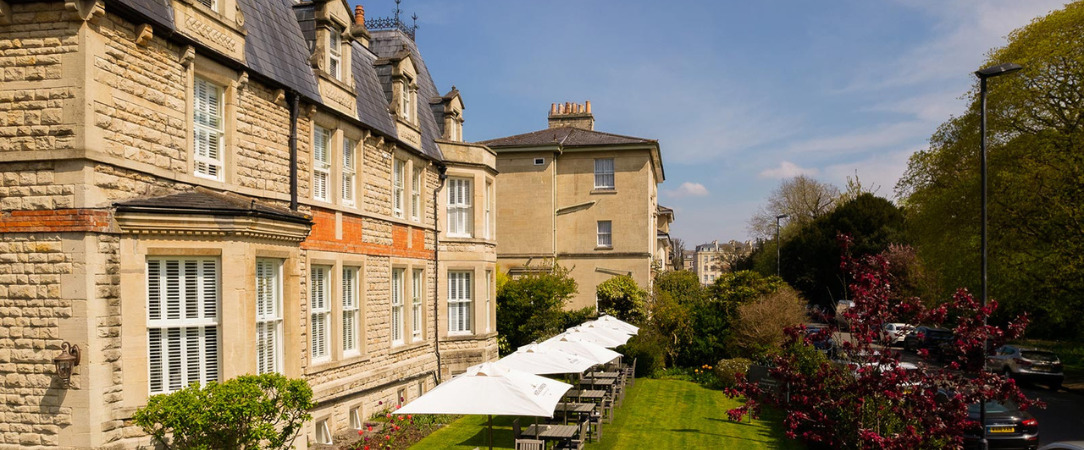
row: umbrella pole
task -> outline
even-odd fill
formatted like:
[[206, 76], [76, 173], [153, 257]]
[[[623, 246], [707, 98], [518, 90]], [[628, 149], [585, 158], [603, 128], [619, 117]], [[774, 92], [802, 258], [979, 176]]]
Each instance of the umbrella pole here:
[[493, 427], [492, 422], [492, 415], [487, 415], [488, 419], [488, 430], [489, 450], [493, 450], [493, 430], [492, 432]]

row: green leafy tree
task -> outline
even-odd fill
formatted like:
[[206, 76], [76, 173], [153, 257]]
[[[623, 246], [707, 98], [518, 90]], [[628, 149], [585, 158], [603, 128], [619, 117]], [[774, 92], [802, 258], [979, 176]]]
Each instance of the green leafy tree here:
[[627, 275], [621, 275], [609, 279], [598, 285], [596, 289], [599, 310], [600, 314], [609, 314], [619, 319], [636, 324], [642, 324], [647, 315], [646, 304], [647, 292], [638, 286], [633, 278]]
[[701, 303], [705, 295], [705, 290], [694, 272], [681, 270], [658, 274], [655, 280], [653, 297], [649, 304], [649, 317], [644, 327], [656, 336], [665, 357], [661, 366], [667, 367], [676, 365], [682, 352], [687, 350], [693, 339], [693, 307]]
[[554, 335], [564, 330], [573, 321], [591, 315], [592, 307], [585, 311], [566, 312], [564, 308], [568, 301], [577, 291], [577, 283], [569, 277], [566, 269], [556, 266], [552, 270], [532, 273], [517, 279], [509, 279], [503, 283], [497, 293], [497, 330], [503, 338], [501, 352], [507, 354], [522, 346]]
[[[1010, 62], [1021, 64], [1025, 69], [1015, 74], [988, 80], [989, 228], [989, 291], [1003, 306], [993, 320], [1001, 322], [1026, 310], [1033, 322], [1029, 332], [1036, 336], [1084, 339], [1084, 268], [1084, 115], [1084, 13], [1084, 2], [1075, 2], [1009, 34], [1009, 45], [991, 52], [987, 64]], [[980, 242], [979, 103], [977, 88], [972, 90], [969, 110], [943, 124], [931, 138], [929, 148], [914, 154], [896, 189], [904, 205], [922, 261], [942, 277], [942, 286], [965, 286], [976, 292], [979, 286]]]
[[905, 241], [903, 212], [886, 199], [867, 193], [862, 193], [800, 230], [795, 236], [782, 244], [781, 253], [781, 275], [809, 301], [833, 311], [835, 301], [848, 298], [846, 287], [848, 283], [839, 264], [841, 250], [838, 238], [841, 234], [853, 236], [852, 253], [857, 257], [881, 253], [891, 244]]
[[707, 290], [707, 294], [694, 303], [688, 305], [691, 316], [692, 329], [696, 330], [690, 343], [679, 356], [679, 365], [697, 367], [706, 363], [710, 364], [731, 355], [726, 343], [731, 318], [738, 306], [752, 301], [764, 295], [775, 292], [785, 285], [780, 278], [773, 276], [766, 276], [750, 271], [723, 273]]
[[315, 406], [312, 390], [304, 380], [287, 378], [278, 374], [244, 375], [221, 383], [212, 382], [202, 387], [196, 384], [169, 394], [151, 396], [146, 406], [137, 410], [133, 417], [135, 423], [167, 449], [290, 449], [305, 421], [310, 420], [309, 410]]

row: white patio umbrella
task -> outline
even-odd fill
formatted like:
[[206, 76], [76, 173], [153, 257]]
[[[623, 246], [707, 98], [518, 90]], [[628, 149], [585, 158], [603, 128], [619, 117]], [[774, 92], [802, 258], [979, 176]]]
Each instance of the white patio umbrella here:
[[630, 339], [632, 334], [618, 329], [594, 322], [587, 322], [569, 329], [569, 331], [581, 331], [598, 334], [624, 344]]
[[583, 341], [590, 342], [608, 348], [615, 348], [623, 344], [627, 341], [627, 334], [625, 339], [613, 335], [596, 329], [586, 329], [573, 327], [560, 334], [563, 338], [567, 340]]
[[395, 414], [458, 414], [487, 415], [489, 420], [489, 442], [492, 450], [492, 415], [537, 416], [552, 417], [556, 406], [562, 397], [572, 386], [568, 384], [540, 376], [506, 368], [493, 363], [484, 363], [471, 367], [465, 372], [445, 382], [397, 410]]
[[610, 326], [634, 335], [638, 333], [639, 328], [633, 325], [609, 315], [603, 315], [594, 321], [596, 322]]
[[547, 347], [556, 348], [565, 352], [577, 355], [588, 359], [596, 364], [606, 364], [622, 356], [621, 354], [597, 344], [591, 342], [583, 341], [571, 340], [561, 334], [538, 344]]
[[597, 364], [594, 360], [577, 354], [567, 352], [559, 348], [542, 346], [536, 343], [532, 343], [521, 347], [514, 352], [498, 360], [497, 364], [510, 369], [517, 370], [538, 375], [582, 373], [591, 367]]

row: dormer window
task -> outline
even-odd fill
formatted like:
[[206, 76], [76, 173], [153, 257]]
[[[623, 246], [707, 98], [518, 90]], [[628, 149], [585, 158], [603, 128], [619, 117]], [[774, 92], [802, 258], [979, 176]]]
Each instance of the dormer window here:
[[342, 79], [342, 39], [341, 32], [335, 28], [331, 28], [329, 34], [329, 58], [328, 73], [334, 78], [341, 81]]
[[413, 116], [412, 112], [415, 101], [414, 102], [415, 95], [414, 90], [411, 85], [413, 84], [410, 79], [406, 79], [400, 84], [401, 88], [400, 96], [401, 100], [400, 110], [403, 120], [407, 122], [413, 123]]
[[219, 3], [218, 0], [197, 0], [199, 3], [209, 8], [214, 11], [218, 12], [218, 7]]

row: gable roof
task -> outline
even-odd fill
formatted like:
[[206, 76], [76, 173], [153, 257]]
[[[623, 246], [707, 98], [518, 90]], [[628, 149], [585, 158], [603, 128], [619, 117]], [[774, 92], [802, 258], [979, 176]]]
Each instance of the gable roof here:
[[436, 142], [441, 136], [437, 123], [437, 117], [430, 110], [429, 114], [421, 113], [428, 109], [426, 103], [429, 98], [441, 97], [414, 41], [400, 30], [396, 29], [371, 31], [372, 37], [369, 48], [380, 58], [389, 58], [397, 55], [405, 48], [409, 53], [417, 71], [417, 77], [415, 81], [418, 87], [418, 96], [419, 102], [417, 106], [422, 145], [421, 151], [425, 154], [438, 160], [443, 160], [443, 155]]
[[523, 147], [553, 145], [560, 145], [566, 147], [609, 146], [614, 145], [657, 144], [657, 140], [634, 137], [570, 127], [559, 127], [479, 142], [491, 148], [512, 147]]

